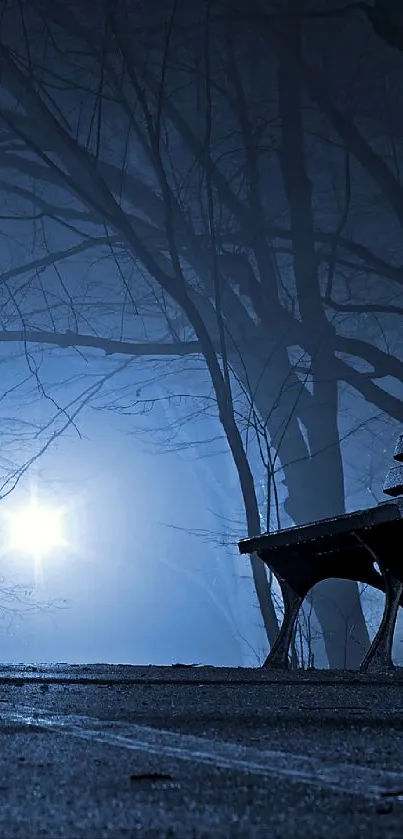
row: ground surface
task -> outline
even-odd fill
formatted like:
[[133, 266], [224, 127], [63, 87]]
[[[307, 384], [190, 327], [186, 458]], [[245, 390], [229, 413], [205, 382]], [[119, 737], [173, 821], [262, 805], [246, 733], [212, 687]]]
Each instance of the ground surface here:
[[335, 672], [278, 674], [269, 671], [204, 668], [144, 668], [97, 665], [72, 667], [64, 664], [38, 667], [9, 666], [0, 669], [0, 839], [63, 839], [116, 839], [238, 837], [242, 839], [353, 839], [362, 838], [403, 839], [403, 671], [380, 678]]

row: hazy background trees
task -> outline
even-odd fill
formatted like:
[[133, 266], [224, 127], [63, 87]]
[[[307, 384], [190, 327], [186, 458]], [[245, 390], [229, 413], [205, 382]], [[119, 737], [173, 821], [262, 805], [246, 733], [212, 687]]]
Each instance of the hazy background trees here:
[[[28, 387], [36, 386], [36, 428], [15, 468], [4, 470], [4, 492], [11, 488], [27, 463], [73, 425], [87, 405], [131, 417], [125, 427], [145, 434], [157, 454], [162, 444], [203, 457], [206, 508], [213, 493], [223, 501], [223, 543], [268, 528], [298, 524], [376, 502], [402, 414], [401, 225], [403, 219], [401, 90], [402, 54], [379, 36], [369, 17], [358, 10], [330, 17], [345, 4], [320, 1], [315, 8], [327, 14], [303, 17], [304, 3], [252, 4], [200, 3], [72, 2], [33, 0], [5, 5], [1, 21], [1, 136], [2, 245], [1, 320], [4, 360], [22, 344], [21, 377], [28, 364]], [[368, 630], [357, 586], [347, 581], [328, 581], [315, 589], [313, 604], [331, 667], [357, 666], [368, 643]], [[252, 556], [252, 573], [266, 634], [272, 642], [278, 621], [264, 567]], [[225, 598], [226, 574], [221, 563], [214, 599], [233, 628], [240, 619], [243, 579]], [[232, 526], [227, 520], [227, 483], [220, 480], [224, 451], [228, 452], [241, 489], [230, 492]], [[209, 576], [195, 571], [187, 557], [186, 568], [211, 593]], [[236, 558], [228, 566], [228, 576], [240, 571]], [[186, 566], [176, 557], [168, 558], [175, 570]], [[32, 421], [32, 399], [26, 407], [27, 422]]]

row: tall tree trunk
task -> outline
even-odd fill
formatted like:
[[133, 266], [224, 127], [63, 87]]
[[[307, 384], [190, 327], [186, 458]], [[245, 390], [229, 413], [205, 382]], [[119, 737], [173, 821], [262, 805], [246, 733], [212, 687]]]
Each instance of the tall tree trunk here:
[[[310, 453], [309, 461], [296, 464], [292, 475], [286, 475], [289, 494], [287, 509], [296, 524], [303, 523], [307, 518], [316, 519], [344, 513], [344, 479], [337, 424], [338, 406], [338, 382], [332, 378], [334, 355], [332, 346], [333, 328], [326, 318], [321, 299], [314, 240], [314, 228], [311, 198], [311, 184], [306, 170], [299, 67], [300, 59], [300, 26], [296, 17], [292, 17], [279, 32], [279, 110], [282, 122], [282, 140], [278, 155], [288, 201], [292, 236], [294, 269], [301, 319], [304, 325], [312, 330], [311, 367], [314, 388], [311, 419], [306, 424]], [[358, 586], [354, 582], [330, 580], [321, 585], [320, 591], [311, 595], [315, 611], [322, 628], [330, 668], [357, 668], [369, 644], [369, 638], [359, 597]], [[308, 483], [315, 488], [317, 496], [314, 510], [309, 511], [305, 491]], [[298, 7], [293, 0], [290, 5], [294, 15]], [[282, 461], [288, 457], [283, 445]]]
[[[261, 531], [259, 509], [255, 489], [254, 479], [243, 443], [242, 438], [234, 417], [234, 408], [229, 390], [221, 371], [218, 361], [209, 333], [197, 308], [183, 290], [175, 292], [169, 289], [172, 296], [183, 309], [200, 342], [205, 360], [209, 371], [217, 402], [219, 418], [225, 433], [238, 475], [243, 499], [247, 523], [248, 536], [259, 535]], [[270, 646], [273, 644], [278, 632], [278, 623], [267, 579], [266, 567], [256, 554], [251, 554], [251, 561], [252, 574], [261, 614]]]
[[[279, 460], [284, 473], [288, 496], [284, 506], [287, 513], [297, 525], [345, 513], [343, 472], [337, 423], [336, 387], [329, 387], [329, 393], [324, 392], [325, 384], [320, 392], [316, 391], [309, 413], [304, 412], [309, 448], [306, 443], [299, 424], [297, 394], [292, 388], [284, 389], [281, 399], [277, 398], [282, 385], [292, 370], [286, 351], [278, 348], [269, 371], [262, 376], [262, 360], [248, 357], [246, 346], [242, 355], [248, 369], [249, 385], [255, 388], [255, 404], [261, 416], [268, 417], [267, 427], [272, 440], [281, 441], [279, 448]], [[331, 580], [323, 583], [311, 596], [314, 608], [323, 633], [327, 657], [331, 668], [358, 668], [363, 656], [369, 645], [369, 638], [359, 597], [358, 586], [351, 581]], [[230, 359], [242, 380], [242, 370], [238, 369], [236, 359]], [[316, 377], [320, 378], [320, 370], [316, 367]]]

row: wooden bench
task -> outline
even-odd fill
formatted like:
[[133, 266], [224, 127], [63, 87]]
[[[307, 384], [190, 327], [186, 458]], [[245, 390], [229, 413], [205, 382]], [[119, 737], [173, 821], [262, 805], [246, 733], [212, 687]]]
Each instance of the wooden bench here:
[[284, 614], [281, 627], [264, 665], [284, 669], [289, 666], [289, 651], [299, 610], [304, 599], [311, 588], [322, 580], [333, 578], [348, 579], [371, 585], [385, 593], [385, 606], [379, 629], [360, 667], [361, 672], [393, 668], [392, 655], [393, 638], [399, 605], [403, 606], [403, 433], [399, 438], [394, 455], [397, 464], [390, 469], [384, 485], [384, 492], [394, 500], [382, 502], [376, 507], [322, 520], [316, 523], [290, 528], [239, 541], [240, 554], [256, 553], [272, 571], [280, 586], [284, 603]]

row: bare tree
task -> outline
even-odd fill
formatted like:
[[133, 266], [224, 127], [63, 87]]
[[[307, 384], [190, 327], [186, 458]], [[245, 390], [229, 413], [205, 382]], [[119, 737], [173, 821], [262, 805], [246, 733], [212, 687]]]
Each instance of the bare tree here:
[[[373, 208], [380, 193], [386, 230], [390, 211], [401, 220], [401, 186], [380, 152], [373, 149], [356, 123], [335, 104], [313, 62], [305, 59], [306, 26], [294, 4], [291, 18], [278, 21], [269, 34], [256, 14], [247, 19], [216, 4], [191, 11], [178, 1], [167, 11], [165, 4], [100, 3], [89, 12], [85, 4], [29, 0], [3, 9], [1, 37], [2, 84], [0, 152], [5, 232], [18, 228], [29, 238], [32, 255], [24, 259], [22, 245], [1, 278], [4, 327], [0, 341], [103, 350], [108, 356], [202, 358], [210, 378], [219, 419], [238, 472], [249, 535], [260, 533], [263, 512], [257, 496], [255, 465], [248, 452], [246, 416], [253, 415], [256, 444], [264, 444], [268, 508], [282, 476], [289, 494], [283, 509], [296, 524], [345, 511], [344, 472], [340, 444], [340, 399], [353, 392], [395, 421], [402, 421], [401, 398], [378, 382], [386, 375], [403, 380], [399, 351], [379, 344], [383, 316], [390, 336], [396, 334], [391, 320], [402, 313], [397, 300], [402, 279], [401, 266], [367, 241], [356, 221], [362, 196]], [[356, 666], [369, 643], [357, 586], [347, 581], [329, 581], [314, 600], [331, 666]], [[252, 556], [254, 583], [270, 643], [278, 626], [263, 565]], [[320, 62], [320, 44], [311, 37], [311, 55]], [[369, 174], [362, 188], [354, 160]], [[96, 277], [88, 261], [98, 259]], [[336, 640], [344, 634], [347, 646]]]

